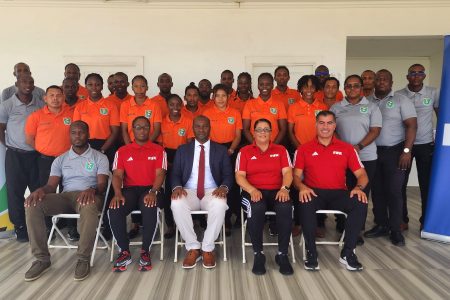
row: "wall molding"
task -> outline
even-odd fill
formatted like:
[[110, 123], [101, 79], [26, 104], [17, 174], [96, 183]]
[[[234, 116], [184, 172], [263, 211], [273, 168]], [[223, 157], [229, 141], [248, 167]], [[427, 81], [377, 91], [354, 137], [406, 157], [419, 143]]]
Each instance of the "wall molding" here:
[[387, 1], [341, 1], [319, 2], [312, 1], [298, 2], [244, 2], [238, 2], [240, 0], [224, 2], [220, 1], [202, 2], [177, 2], [151, 1], [147, 2], [143, 1], [115, 1], [113, 2], [105, 0], [101, 1], [47, 1], [36, 0], [32, 1], [28, 0], [0, 0], [0, 7], [24, 7], [28, 8], [35, 7], [83, 8], [114, 8], [119, 9], [128, 8], [149, 9], [153, 10], [162, 9], [210, 9], [253, 10], [258, 9], [263, 10], [286, 9], [336, 9], [359, 8], [422, 8], [445, 7], [450, 7], [450, 1], [446, 0], [430, 0], [426, 1], [412, 0], [405, 0], [401, 1], [397, 0]]

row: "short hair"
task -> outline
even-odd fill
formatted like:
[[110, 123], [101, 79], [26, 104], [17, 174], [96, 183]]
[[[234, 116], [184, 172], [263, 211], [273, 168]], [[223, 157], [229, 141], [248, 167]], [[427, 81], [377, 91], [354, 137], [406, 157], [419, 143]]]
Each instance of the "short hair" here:
[[70, 67], [75, 67], [78, 71], [79, 73], [80, 71], [80, 69], [78, 65], [74, 63], [68, 63], [65, 67], [65, 71]]
[[48, 87], [47, 87], [46, 91], [46, 95], [50, 89], [56, 89], [62, 92], [63, 94], [63, 91], [61, 87], [56, 85], [52, 85]]
[[325, 86], [325, 84], [329, 81], [335, 81], [337, 84], [338, 89], [340, 86], [340, 81], [335, 77], [329, 77], [326, 79], [325, 80], [323, 85]]
[[320, 66], [316, 67], [315, 72], [319, 69], [326, 69], [328, 73], [329, 71], [329, 70], [327, 66], [323, 65], [318, 65]]
[[85, 84], [87, 84], [87, 83], [90, 78], [97, 78], [101, 83], [103, 86], [103, 79], [101, 75], [97, 73], [91, 73], [87, 75], [85, 79]]
[[327, 110], [323, 110], [319, 112], [316, 116], [316, 121], [318, 121], [321, 116], [325, 117], [330, 115], [333, 116], [334, 121], [336, 121], [336, 116], [334, 112]]
[[375, 77], [376, 73], [372, 70], [368, 69], [364, 71], [361, 73], [361, 77], [362, 75], [363, 74], [367, 72], [372, 73]]
[[412, 65], [408, 68], [408, 74], [410, 70], [415, 67], [422, 67], [425, 71], [425, 68], [422, 64], [416, 63]]
[[273, 75], [267, 72], [263, 72], [265, 73], [261, 73], [258, 77], [258, 83], [263, 77], [267, 77], [270, 78], [273, 83], [274, 78]]
[[190, 83], [185, 89], [185, 95], [186, 95], [188, 90], [192, 89], [196, 90], [198, 94], [200, 93], [199, 89], [195, 84], [194, 82], [190, 82]]
[[193, 124], [198, 120], [203, 120], [208, 121], [206, 122], [210, 125], [208, 126], [211, 126], [210, 121], [211, 120], [207, 117], [203, 115], [200, 115], [196, 116], [193, 120]]
[[234, 75], [232, 71], [228, 69], [225, 70], [221, 72], [221, 76], [226, 73], [228, 73], [232, 75], [234, 78]]
[[158, 83], [162, 77], [169, 77], [171, 81], [172, 79], [172, 77], [167, 73], [163, 73], [159, 75], [158, 78]]
[[390, 77], [391, 82], [393, 80], [393, 76], [391, 72], [389, 70], [385, 69], [380, 69], [382, 70], [377, 71], [377, 75], [379, 73], [387, 73]]
[[87, 132], [88, 134], [89, 132], [89, 125], [85, 122], [81, 120], [75, 120], [77, 121], [73, 121], [70, 126], [71, 129], [75, 127], [81, 128]]
[[116, 76], [120, 76], [125, 77], [128, 82], [128, 75], [123, 72], [117, 72], [113, 75]]
[[204, 81], [208, 83], [211, 88], [212, 86], [212, 84], [210, 80], [206, 79], [201, 79], [199, 82], [199, 86], [200, 84], [200, 83]]
[[145, 121], [149, 127], [150, 125], [151, 127], [149, 119], [144, 116], [137, 116], [139, 117], [134, 118], [132, 122], [132, 127], [134, 128], [135, 123], [140, 120], [145, 120]]
[[307, 86], [308, 82], [311, 81], [314, 86], [316, 90], [320, 87], [320, 83], [318, 78], [314, 75], [304, 75], [298, 80], [297, 85], [297, 89], [300, 93], [302, 87]]
[[136, 81], [134, 80], [139, 80], [139, 79], [144, 81], [147, 86], [148, 86], [148, 82], [146, 78], [142, 75], [138, 75], [134, 76], [132, 80], [132, 84]]
[[277, 67], [274, 72], [274, 76], [276, 76], [276, 74], [278, 71], [283, 69], [287, 71], [285, 72], [289, 73], [287, 74], [290, 75], [289, 68], [288, 70], [287, 66], [283, 65], [281, 65]]
[[[238, 82], [240, 78], [246, 77], [249, 82], [250, 86], [249, 87], [249, 91], [252, 98], [253, 96], [252, 86], [251, 82], [252, 84], [252, 79], [251, 75], [247, 72], [241, 72], [238, 76], [237, 78]], [[237, 95], [239, 95], [239, 89], [237, 86]]]
[[346, 85], [348, 80], [354, 78], [358, 79], [361, 85], [363, 85], [363, 81], [362, 77], [356, 74], [352, 74], [352, 75], [347, 76], [344, 82], [344, 85]]
[[259, 118], [261, 119], [256, 120], [253, 127], [254, 127], [253, 129], [255, 130], [257, 125], [260, 123], [264, 122], [269, 124], [269, 128], [272, 129], [272, 125], [270, 121], [269, 120], [264, 118]]
[[114, 74], [110, 74], [108, 77], [108, 79], [114, 77], [115, 74], [113, 73]]
[[230, 95], [231, 90], [230, 92], [229, 86], [228, 88], [226, 85], [222, 84], [216, 84], [213, 88], [213, 94], [215, 95], [218, 90], [223, 90], [228, 95]]
[[172, 99], [176, 99], [181, 103], [183, 103], [183, 101], [179, 95], [177, 94], [172, 94], [167, 98], [167, 102], [168, 102]]

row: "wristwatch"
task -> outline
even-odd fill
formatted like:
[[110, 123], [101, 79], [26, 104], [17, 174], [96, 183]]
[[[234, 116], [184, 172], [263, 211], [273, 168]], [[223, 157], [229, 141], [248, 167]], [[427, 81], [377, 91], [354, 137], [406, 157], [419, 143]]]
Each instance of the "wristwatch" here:
[[360, 150], [364, 149], [365, 146], [360, 143], [358, 143], [357, 146], [358, 146]]
[[279, 189], [283, 189], [289, 192], [290, 192], [290, 190], [288, 186], [283, 186]]
[[403, 150], [404, 153], [410, 153], [410, 149], [405, 147]]
[[155, 195], [158, 195], [159, 191], [155, 189], [153, 189], [153, 188], [149, 190], [149, 193], [155, 193]]

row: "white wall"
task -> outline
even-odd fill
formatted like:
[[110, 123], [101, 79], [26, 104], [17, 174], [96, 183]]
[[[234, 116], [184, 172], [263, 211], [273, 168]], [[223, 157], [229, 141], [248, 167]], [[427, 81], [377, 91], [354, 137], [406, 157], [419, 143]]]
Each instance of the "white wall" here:
[[[317, 64], [327, 64], [333, 73], [345, 74], [346, 36], [361, 36], [444, 35], [450, 31], [450, 24], [447, 20], [450, 10], [449, 6], [394, 5], [387, 10], [381, 3], [357, 7], [335, 5], [321, 6], [282, 5], [277, 8], [269, 5], [267, 9], [250, 5], [234, 8], [165, 9], [150, 5], [122, 6], [105, 4], [101, 7], [88, 5], [73, 6], [37, 5], [26, 7], [7, 1], [0, 1], [0, 39], [2, 43], [0, 59], [0, 87], [8, 86], [13, 83], [12, 68], [17, 61], [24, 61], [30, 64], [37, 85], [42, 87], [61, 82], [63, 76], [64, 56], [144, 56], [144, 73], [152, 83], [150, 94], [156, 94], [155, 78], [164, 71], [173, 75], [175, 86], [174, 91], [181, 94], [188, 82], [206, 78], [217, 83], [221, 70], [228, 68], [238, 73], [246, 70], [246, 57], [274, 56], [279, 57], [314, 57]], [[411, 26], [411, 20], [427, 20], [418, 26]]]

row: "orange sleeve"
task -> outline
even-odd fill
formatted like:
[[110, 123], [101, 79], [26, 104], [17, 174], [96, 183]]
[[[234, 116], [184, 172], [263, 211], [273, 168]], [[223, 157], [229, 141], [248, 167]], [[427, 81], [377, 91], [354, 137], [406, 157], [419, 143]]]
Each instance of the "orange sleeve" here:
[[236, 125], [236, 129], [238, 129], [242, 130], [243, 128], [241, 115], [237, 109], [235, 113]]
[[191, 124], [187, 126], [188, 130], [187, 128], [187, 138], [194, 138], [194, 133], [193, 131], [192, 124]]
[[279, 113], [278, 115], [279, 119], [287, 119], [286, 109], [284, 105], [285, 104], [283, 104], [279, 102], [278, 103], [279, 109]]
[[25, 133], [27, 136], [31, 136], [35, 137], [37, 132], [38, 121], [39, 117], [38, 118], [38, 113], [37, 111], [33, 113], [27, 118], [25, 126]]
[[79, 110], [79, 108], [82, 103], [78, 104], [75, 107], [73, 115], [73, 121], [81, 120], [81, 116]]
[[162, 123], [162, 113], [161, 109], [159, 105], [154, 105], [154, 113], [152, 117], [153, 117], [153, 122], [157, 122]]
[[251, 119], [250, 115], [250, 111], [251, 107], [250, 109], [251, 102], [249, 102], [253, 100], [248, 100], [245, 105], [243, 109], [242, 115], [242, 119], [249, 119], [249, 120]]
[[119, 112], [118, 111], [117, 106], [113, 103], [111, 103], [110, 107], [111, 111], [110, 124], [110, 126], [120, 126]]
[[128, 117], [129, 106], [129, 102], [127, 101], [128, 102], [123, 102], [120, 108], [120, 123], [126, 123], [128, 122], [127, 115]]
[[295, 116], [296, 104], [292, 105], [291, 105], [288, 110], [288, 123], [295, 123]]

